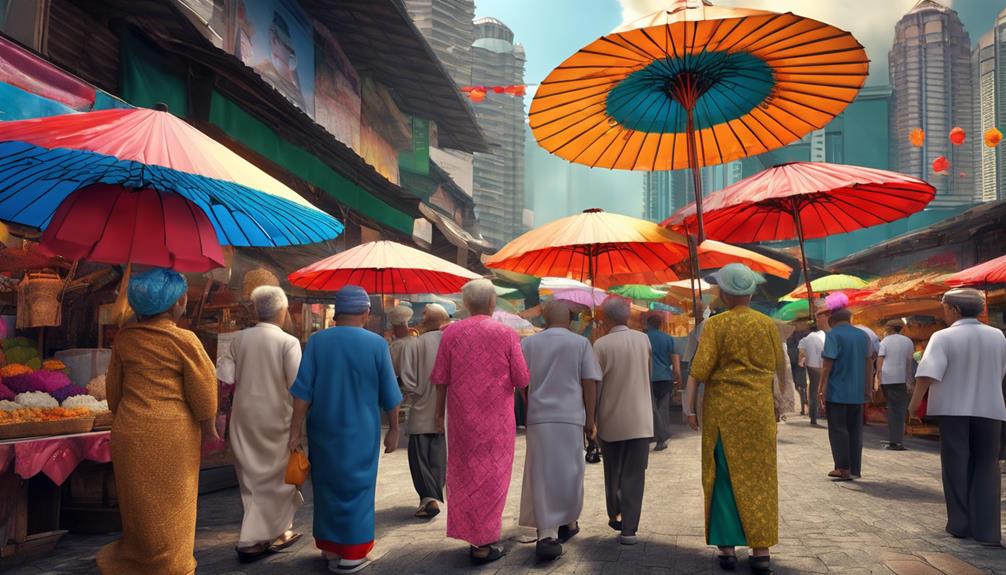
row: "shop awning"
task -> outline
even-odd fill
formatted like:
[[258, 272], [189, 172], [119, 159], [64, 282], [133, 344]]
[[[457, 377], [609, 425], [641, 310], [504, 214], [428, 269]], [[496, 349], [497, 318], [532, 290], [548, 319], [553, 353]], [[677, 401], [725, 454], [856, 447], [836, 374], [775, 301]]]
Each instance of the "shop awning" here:
[[429, 205], [424, 203], [419, 203], [419, 210], [425, 218], [432, 222], [441, 232], [447, 239], [450, 243], [460, 248], [469, 249], [481, 253], [486, 253], [492, 251], [491, 245], [485, 240], [474, 236], [450, 218], [442, 214]]

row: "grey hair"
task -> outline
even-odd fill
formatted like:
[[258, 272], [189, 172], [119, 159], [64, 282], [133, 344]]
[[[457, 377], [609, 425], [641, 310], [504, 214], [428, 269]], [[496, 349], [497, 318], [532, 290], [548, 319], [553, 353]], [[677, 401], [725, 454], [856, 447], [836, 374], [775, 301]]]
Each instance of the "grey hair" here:
[[491, 281], [482, 278], [469, 281], [463, 286], [462, 291], [463, 302], [466, 309], [472, 314], [479, 312], [487, 312], [490, 314], [494, 311], [495, 303], [495, 289]]
[[257, 317], [261, 321], [271, 321], [278, 315], [280, 311], [288, 307], [288, 300], [286, 295], [280, 287], [263, 285], [256, 288], [251, 292], [250, 297], [255, 309]]
[[985, 296], [981, 291], [971, 288], [957, 288], [946, 292], [942, 298], [942, 302], [958, 310], [961, 315], [966, 318], [974, 318], [979, 316], [985, 310]]
[[442, 305], [435, 303], [428, 303], [424, 308], [424, 315], [428, 317], [431, 320], [446, 321], [450, 319], [450, 317], [446, 309]]
[[602, 302], [601, 307], [605, 319], [611, 323], [617, 325], [626, 325], [630, 318], [631, 313], [629, 301], [619, 296], [609, 296]]

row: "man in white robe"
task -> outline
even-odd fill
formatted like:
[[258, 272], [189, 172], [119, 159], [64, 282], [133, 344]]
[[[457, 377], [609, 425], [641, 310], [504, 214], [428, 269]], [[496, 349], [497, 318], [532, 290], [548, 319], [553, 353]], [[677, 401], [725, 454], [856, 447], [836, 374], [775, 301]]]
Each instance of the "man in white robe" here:
[[392, 338], [389, 344], [389, 349], [395, 374], [401, 386], [401, 371], [403, 358], [415, 346], [417, 338], [410, 329], [409, 324], [414, 315], [414, 311], [411, 307], [400, 304], [387, 313], [392, 329]]
[[230, 345], [235, 364], [235, 390], [230, 422], [230, 439], [244, 510], [244, 514], [237, 549], [241, 562], [249, 562], [290, 546], [302, 536], [291, 531], [294, 515], [304, 501], [297, 487], [284, 482], [289, 455], [288, 440], [292, 414], [292, 398], [288, 390], [296, 378], [301, 358], [300, 342], [281, 328], [287, 316], [287, 299], [280, 287], [260, 286], [250, 294], [260, 323], [239, 333]]
[[423, 332], [401, 356], [399, 379], [411, 403], [406, 424], [406, 431], [409, 435], [408, 456], [412, 480], [421, 502], [414, 516], [421, 518], [432, 518], [440, 513], [439, 505], [443, 500], [447, 453], [444, 432], [436, 423], [436, 391], [430, 383], [430, 378], [442, 337], [441, 328], [449, 323], [449, 316], [444, 307], [438, 304], [428, 304], [423, 311]]
[[564, 302], [554, 300], [545, 307], [547, 330], [522, 340], [522, 349], [530, 371], [526, 440], [527, 444], [519, 523], [523, 526], [538, 528], [536, 553], [540, 559], [550, 560], [561, 556], [563, 543], [579, 532], [578, 518], [582, 510], [585, 463], [584, 454], [584, 433], [596, 440], [596, 385], [603, 375], [589, 340], [570, 331], [570, 311]]

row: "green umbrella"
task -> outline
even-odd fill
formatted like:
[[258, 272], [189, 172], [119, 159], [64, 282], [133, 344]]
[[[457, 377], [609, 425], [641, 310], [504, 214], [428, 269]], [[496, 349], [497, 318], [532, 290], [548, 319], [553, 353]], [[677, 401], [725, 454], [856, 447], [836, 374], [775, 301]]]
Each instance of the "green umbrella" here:
[[494, 288], [496, 293], [497, 298], [516, 299], [523, 299], [524, 297], [523, 293], [519, 290], [515, 288], [502, 287], [494, 284]]
[[774, 318], [784, 321], [791, 321], [802, 316], [809, 317], [809, 305], [807, 299], [803, 299], [791, 302], [778, 309], [773, 315]]
[[683, 310], [680, 308], [659, 302], [649, 302], [649, 309], [655, 311], [660, 311], [672, 313], [677, 314], [682, 314]]
[[649, 300], [662, 299], [667, 295], [667, 291], [660, 291], [646, 285], [632, 284], [628, 285], [624, 285], [611, 288], [608, 292], [627, 298], [637, 300]]
[[[815, 279], [811, 283], [811, 287], [815, 294], [820, 293], [825, 293], [843, 290], [860, 289], [867, 285], [868, 282], [858, 277], [845, 274], [832, 274]], [[806, 286], [801, 286], [789, 294], [786, 298], [791, 298], [806, 297]]]

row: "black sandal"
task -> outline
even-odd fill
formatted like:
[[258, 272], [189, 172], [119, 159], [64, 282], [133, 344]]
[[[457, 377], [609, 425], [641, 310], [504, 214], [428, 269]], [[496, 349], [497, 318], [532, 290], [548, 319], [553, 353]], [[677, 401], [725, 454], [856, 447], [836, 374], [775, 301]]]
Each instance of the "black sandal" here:
[[749, 560], [752, 572], [756, 575], [771, 575], [773, 572], [770, 566], [770, 556], [751, 556]]
[[[485, 565], [497, 561], [506, 555], [506, 551], [503, 547], [495, 545], [489, 545], [481, 547], [470, 546], [470, 558], [473, 564], [478, 565]], [[475, 555], [475, 552], [483, 548], [488, 548], [488, 552], [486, 556], [479, 556]]]
[[560, 526], [558, 529], [558, 540], [561, 544], [566, 542], [578, 534], [580, 531], [578, 524], [571, 529], [568, 525]]
[[621, 532], [622, 530], [622, 521], [613, 519], [610, 519], [608, 523], [609, 527], [611, 527], [613, 530]]
[[246, 564], [254, 562], [264, 558], [274, 553], [270, 546], [262, 544], [260, 551], [246, 551], [236, 547], [236, 552], [238, 557], [239, 563]]
[[274, 542], [268, 549], [273, 552], [281, 552], [286, 550], [292, 546], [300, 540], [304, 535], [301, 533], [293, 532], [290, 537], [283, 542], [278, 544]]
[[719, 566], [722, 570], [733, 571], [737, 568], [737, 558], [736, 553], [730, 554], [722, 553], [722, 548], [717, 556], [719, 562]]

